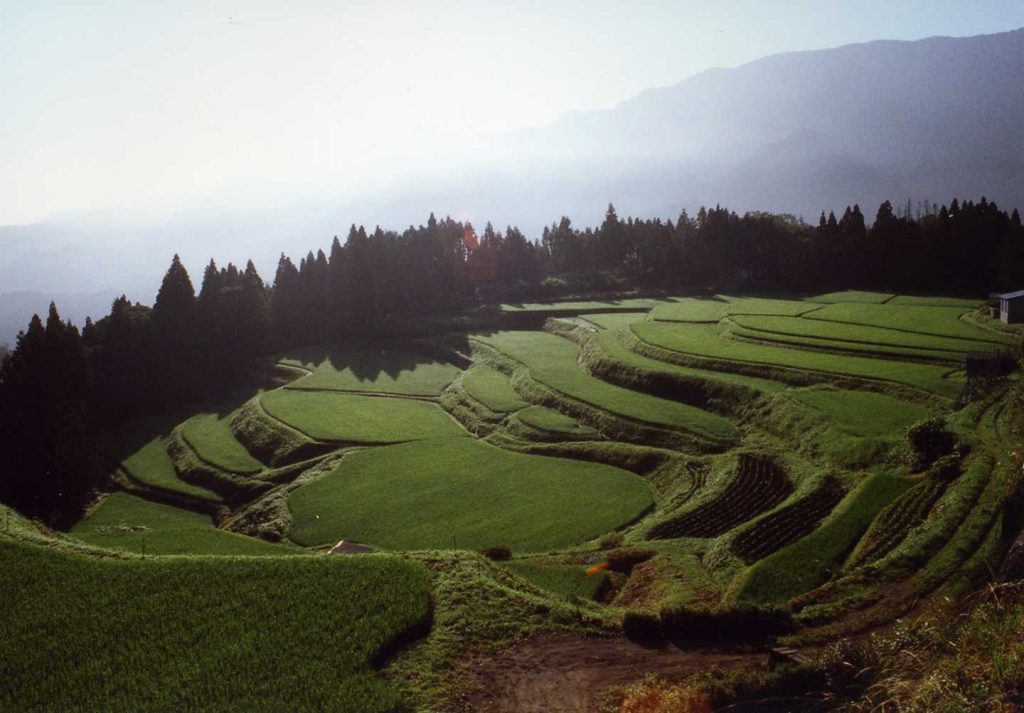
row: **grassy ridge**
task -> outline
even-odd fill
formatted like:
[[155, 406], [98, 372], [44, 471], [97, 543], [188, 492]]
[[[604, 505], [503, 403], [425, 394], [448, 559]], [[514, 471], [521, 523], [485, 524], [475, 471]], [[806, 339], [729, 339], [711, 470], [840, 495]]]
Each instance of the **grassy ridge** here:
[[335, 442], [386, 443], [450, 435], [465, 435], [465, 431], [436, 404], [418, 400], [323, 392], [276, 390], [263, 395], [261, 403], [270, 415], [314, 439]]
[[589, 311], [627, 309], [639, 311], [651, 309], [664, 304], [674, 302], [675, 298], [658, 299], [654, 298], [629, 298], [618, 300], [602, 300], [524, 303], [520, 304], [502, 304], [500, 308], [502, 312], [510, 313], [527, 312], [545, 312], [571, 314]]
[[660, 305], [651, 311], [650, 319], [661, 321], [700, 322], [716, 322], [730, 315], [782, 315], [795, 317], [819, 308], [820, 306], [808, 302], [762, 298], [739, 298], [717, 295], [709, 298], [685, 298], [669, 304]]
[[828, 293], [809, 298], [808, 301], [820, 303], [850, 303], [881, 304], [891, 300], [896, 296], [891, 293], [872, 292], [868, 291], [846, 290]]
[[156, 437], [148, 442], [122, 462], [122, 467], [134, 478], [145, 484], [218, 503], [221, 499], [214, 491], [187, 482], [178, 477], [177, 473], [160, 437]]
[[620, 330], [629, 330], [629, 325], [637, 321], [636, 315], [626, 314], [598, 314], [586, 316], [588, 321], [602, 328], [590, 337], [605, 355], [614, 360], [630, 366], [651, 371], [666, 372], [684, 377], [723, 382], [749, 387], [767, 393], [772, 393], [784, 390], [788, 386], [778, 381], [727, 372], [696, 368], [667, 363], [637, 354], [626, 348], [619, 338]]
[[639, 339], [657, 347], [707, 358], [763, 364], [824, 372], [869, 379], [881, 379], [914, 386], [943, 396], [954, 397], [960, 390], [962, 383], [946, 378], [949, 367], [799, 350], [778, 346], [744, 342], [728, 338], [717, 325], [655, 322], [635, 322], [630, 327]]
[[595, 599], [609, 578], [607, 572], [603, 571], [587, 576], [585, 566], [579, 565], [550, 564], [520, 560], [504, 563], [505, 568], [534, 585], [545, 590], [564, 597], [573, 596], [588, 600]]
[[219, 416], [214, 413], [203, 413], [190, 418], [180, 426], [181, 433], [188, 444], [203, 460], [217, 467], [230, 472], [248, 475], [260, 472], [265, 466], [254, 458], [235, 437], [229, 425], [236, 414], [232, 413], [225, 416]]
[[735, 600], [759, 603], [782, 602], [804, 593], [825, 582], [842, 558], [854, 545], [880, 511], [914, 483], [910, 480], [878, 474], [869, 478], [843, 500], [825, 523], [811, 534], [762, 560], [741, 574], [733, 587]]
[[516, 413], [516, 417], [530, 426], [545, 431], [577, 435], [586, 434], [590, 435], [598, 433], [594, 429], [581, 424], [575, 419], [543, 406], [530, 406]]
[[577, 363], [578, 347], [570, 341], [544, 332], [499, 332], [477, 339], [525, 365], [534, 379], [570, 397], [613, 413], [642, 422], [684, 429], [715, 440], [732, 440], [736, 438], [736, 430], [728, 420], [704, 410], [677, 402], [646, 395], [607, 383], [588, 374]]
[[583, 542], [629, 522], [654, 501], [647, 482], [630, 473], [602, 464], [514, 453], [468, 438], [445, 438], [364, 450], [346, 456], [332, 473], [292, 492], [288, 503], [293, 513], [292, 540], [307, 546], [330, 544], [344, 538], [393, 549], [466, 548], [476, 549], [505, 545], [516, 551], [543, 551]]
[[477, 364], [465, 372], [462, 378], [462, 386], [471, 397], [482, 403], [489, 409], [497, 413], [506, 413], [518, 410], [528, 405], [524, 400], [520, 399], [512, 387], [508, 377], [504, 374], [484, 365]]
[[458, 374], [459, 370], [453, 365], [439, 362], [429, 357], [403, 351], [358, 349], [353, 348], [323, 353], [300, 353], [282, 359], [281, 363], [307, 369], [313, 372], [286, 387], [292, 389], [361, 391], [430, 396], [439, 394]]
[[301, 551], [218, 529], [209, 517], [202, 514], [144, 500], [124, 492], [114, 492], [71, 530], [72, 534], [80, 540], [99, 547], [119, 549], [141, 554], [144, 545], [146, 555], [206, 554], [211, 555], [281, 555], [296, 554]]
[[0, 539], [0, 566], [5, 582], [4, 614], [0, 618], [0, 657], [3, 673], [0, 709], [14, 711], [328, 710], [356, 713], [392, 712], [400, 704], [396, 691], [373, 673], [370, 659], [396, 635], [428, 617], [429, 605], [426, 573], [423, 566], [385, 556], [343, 557], [114, 559], [86, 557]]
[[876, 393], [825, 388], [794, 389], [790, 394], [793, 398], [822, 412], [844, 431], [852, 435], [866, 437], [897, 437], [908, 427], [929, 417], [932, 413], [923, 406]]
[[942, 357], [948, 355], [953, 358], [962, 358], [963, 352], [991, 349], [991, 341], [948, 337], [838, 322], [831, 322], [820, 319], [762, 316], [749, 317], [737, 316], [731, 319], [736, 324], [744, 328], [774, 335], [800, 337], [810, 340], [803, 343], [814, 345], [820, 340], [822, 347], [854, 348], [860, 345], [880, 350], [886, 347], [898, 347], [927, 356], [933, 352], [938, 352], [933, 356]]
[[915, 305], [831, 304], [806, 315], [806, 319], [820, 320], [891, 329], [950, 338], [966, 339], [996, 345], [1013, 345], [1018, 341], [1015, 337], [985, 330], [959, 318], [966, 310], [962, 307], [940, 307]]

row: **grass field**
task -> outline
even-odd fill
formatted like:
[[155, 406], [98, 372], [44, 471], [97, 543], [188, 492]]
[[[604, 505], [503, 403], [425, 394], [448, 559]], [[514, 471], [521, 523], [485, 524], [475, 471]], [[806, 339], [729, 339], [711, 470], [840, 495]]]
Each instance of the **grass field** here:
[[597, 430], [581, 424], [575, 419], [543, 406], [530, 406], [516, 413], [516, 417], [531, 427], [550, 432], [574, 435], [597, 435]]
[[677, 402], [646, 395], [610, 384], [587, 374], [577, 363], [578, 347], [566, 339], [543, 332], [499, 332], [478, 339], [524, 365], [534, 379], [570, 397], [615, 414], [646, 423], [686, 430], [716, 440], [732, 440], [736, 438], [735, 428], [727, 419], [698, 408]]
[[963, 339], [990, 344], [990, 348], [1013, 345], [1018, 341], [1014, 336], [1002, 334], [980, 328], [958, 317], [967, 310], [962, 307], [940, 307], [915, 305], [831, 304], [806, 315], [806, 319], [836, 322], [899, 330], [942, 337]]
[[590, 311], [602, 311], [627, 310], [642, 311], [651, 309], [658, 306], [675, 302], [675, 298], [630, 298], [618, 300], [568, 301], [560, 302], [541, 302], [514, 304], [502, 304], [500, 308], [502, 312], [512, 313], [521, 312], [546, 312], [571, 314]]
[[221, 499], [215, 492], [180, 479], [165, 448], [161, 437], [156, 437], [146, 443], [122, 462], [123, 468], [134, 478], [145, 484], [218, 503]]
[[761, 603], [782, 602], [804, 593], [825, 582], [842, 561], [843, 557], [851, 550], [879, 512], [913, 484], [912, 480], [879, 474], [870, 477], [844, 499], [823, 525], [809, 535], [760, 561], [741, 574], [734, 588], [735, 600]]
[[430, 396], [439, 394], [459, 374], [459, 369], [450, 364], [439, 362], [429, 357], [408, 352], [393, 350], [372, 350], [355, 348], [330, 352], [300, 353], [283, 358], [280, 363], [309, 369], [312, 373], [288, 385], [290, 389], [361, 391]]
[[896, 305], [912, 305], [942, 307], [956, 307], [968, 310], [973, 310], [984, 304], [986, 300], [980, 299], [965, 299], [936, 296], [898, 295], [887, 303], [889, 304]]
[[830, 322], [819, 319], [761, 316], [752, 317], [736, 316], [731, 320], [739, 326], [765, 334], [760, 338], [771, 338], [776, 335], [801, 337], [812, 341], [802, 342], [813, 346], [820, 340], [819, 346], [849, 349], [860, 345], [882, 351], [887, 347], [899, 347], [924, 356], [944, 357], [962, 360], [964, 352], [975, 350], [991, 350], [992, 341], [949, 337], [839, 322]]
[[87, 543], [101, 547], [119, 549], [141, 554], [144, 545], [146, 555], [204, 554], [209, 555], [278, 555], [299, 554], [300, 550], [217, 529], [209, 516], [163, 504], [155, 503], [121, 492], [114, 492], [71, 530], [74, 536]]
[[289, 503], [294, 519], [290, 537], [302, 546], [332, 544], [343, 538], [392, 549], [466, 548], [477, 549], [493, 546], [507, 546], [518, 552], [543, 551], [583, 542], [628, 523], [652, 503], [652, 494], [647, 482], [633, 474], [602, 464], [514, 453], [466, 437], [429, 440], [361, 451], [346, 456], [333, 472], [292, 492]]
[[489, 367], [477, 364], [466, 371], [462, 378], [462, 386], [471, 397], [482, 403], [492, 411], [500, 413], [513, 412], [525, 407], [527, 403], [518, 397], [511, 385], [508, 376]]
[[655, 346], [700, 357], [770, 365], [832, 373], [838, 375], [891, 381], [916, 387], [948, 397], [955, 397], [963, 383], [946, 377], [951, 369], [941, 366], [801, 350], [778, 346], [745, 342], [729, 338], [718, 325], [639, 321], [630, 326], [639, 339]]
[[886, 293], [865, 291], [848, 290], [844, 291], [834, 292], [819, 295], [814, 297], [808, 298], [808, 301], [828, 304], [843, 303], [883, 304], [891, 300], [896, 296], [891, 293]]
[[898, 438], [910, 426], [929, 417], [932, 413], [925, 407], [876, 393], [825, 388], [794, 389], [790, 394], [793, 398], [820, 411], [845, 432], [855, 436], [870, 437], [892, 436]]
[[235, 437], [230, 426], [234, 413], [223, 416], [213, 413], [201, 413], [187, 420], [180, 427], [182, 436], [201, 459], [217, 467], [230, 472], [242, 474], [254, 474], [263, 470], [264, 465], [253, 457]]
[[635, 315], [625, 314], [598, 314], [587, 316], [587, 320], [603, 329], [590, 336], [605, 355], [618, 362], [641, 369], [671, 373], [686, 377], [737, 384], [768, 393], [784, 390], [787, 385], [777, 381], [727, 372], [681, 366], [649, 358], [631, 351], [624, 346], [619, 338], [619, 331], [629, 329], [629, 325], [637, 321]]
[[370, 661], [390, 640], [427, 617], [429, 606], [427, 575], [423, 566], [389, 556], [253, 558], [180, 557], [136, 559], [96, 558], [0, 539], [0, 567], [5, 581], [4, 612], [0, 619], [0, 660], [3, 672], [0, 711], [332, 710], [347, 713], [383, 713], [398, 710], [400, 697], [394, 687], [374, 674]]
[[698, 322], [717, 322], [730, 315], [767, 315], [798, 316], [821, 307], [810, 302], [762, 298], [740, 298], [717, 295], [713, 297], [701, 298], [683, 298], [672, 303], [660, 305], [651, 311], [650, 319], [661, 321]]
[[435, 403], [410, 399], [366, 396], [349, 394], [287, 390], [276, 390], [264, 394], [261, 400], [262, 406], [272, 416], [314, 439], [337, 442], [368, 443], [386, 443], [454, 435], [465, 435], [465, 431]]
[[506, 562], [503, 566], [516, 575], [544, 590], [563, 597], [572, 596], [587, 600], [595, 599], [608, 579], [608, 572], [602, 571], [590, 575], [586, 573], [586, 566], [577, 565], [551, 564], [523, 560]]

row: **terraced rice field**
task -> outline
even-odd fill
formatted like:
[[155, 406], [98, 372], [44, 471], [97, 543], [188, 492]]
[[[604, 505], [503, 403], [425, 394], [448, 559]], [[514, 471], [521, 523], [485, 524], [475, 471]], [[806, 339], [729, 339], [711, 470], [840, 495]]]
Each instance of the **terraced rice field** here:
[[[728, 296], [504, 305], [477, 334], [438, 334], [436, 350], [471, 341], [474, 362], [464, 369], [401, 350], [306, 351], [281, 362], [311, 373], [277, 390], [254, 391], [238, 412], [207, 407], [139, 433], [123, 459], [124, 487], [168, 505], [118, 491], [104, 500], [63, 539], [35, 534], [58, 553], [53, 570], [19, 590], [13, 604], [28, 626], [53, 626], [25, 593], [40, 582], [39, 606], [70, 607], [72, 624], [83, 615], [76, 597], [95, 607], [113, 607], [82, 583], [103, 576], [124, 589], [130, 611], [108, 631], [92, 632], [103, 651], [88, 653], [76, 638], [66, 651], [29, 652], [34, 673], [54, 660], [58, 674], [80, 661], [99, 678], [85, 708], [128, 708], [128, 699], [155, 709], [256, 707], [257, 695], [279, 707], [371, 711], [448, 708], [430, 698], [444, 676], [458, 676], [464, 646], [485, 639], [504, 645], [530, 634], [579, 627], [615, 628], [627, 610], [657, 615], [696, 608], [711, 618], [737, 604], [791, 607], [801, 627], [842, 626], [887, 605], [893, 591], [915, 599], [962, 586], [989, 565], [1002, 540], [1006, 497], [1020, 464], [1006, 460], [1022, 450], [1006, 401], [954, 410], [964, 353], [1013, 347], [1020, 337], [960, 319], [978, 303], [957, 298], [842, 292], [802, 300]], [[908, 428], [937, 417], [968, 449], [910, 474]], [[435, 606], [429, 635], [397, 660], [390, 684], [374, 675], [371, 656], [406, 627], [422, 621], [431, 595]], [[17, 701], [63, 700], [55, 679], [17, 671]], [[343, 539], [406, 555], [324, 555], [322, 551]], [[24, 647], [29, 631], [0, 617], [0, 649]], [[22, 556], [0, 529], [0, 558], [17, 576]], [[309, 668], [301, 680], [281, 675], [280, 655]], [[230, 642], [195, 655], [195, 631]], [[243, 614], [275, 620], [270, 631], [235, 625]], [[104, 547], [111, 564], [62, 552]], [[513, 560], [494, 563], [476, 551], [510, 547]], [[616, 571], [586, 575], [586, 563], [615, 560]], [[121, 668], [135, 673], [122, 690], [106, 683]], [[168, 585], [190, 598], [174, 601], [161, 594]], [[216, 486], [223, 498], [182, 478]], [[244, 683], [228, 692], [224, 678]]]
[[911, 480], [879, 474], [866, 480], [843, 500], [825, 523], [809, 535], [759, 561], [739, 576], [734, 592], [736, 600], [764, 603], [785, 601], [824, 583], [845, 554], [854, 546], [880, 511], [913, 484]]
[[572, 342], [545, 332], [501, 332], [485, 337], [476, 337], [479, 341], [494, 348], [523, 365], [537, 381], [572, 398], [620, 416], [654, 425], [686, 430], [716, 440], [730, 441], [736, 437], [735, 428], [728, 420], [707, 411], [680, 403], [642, 394], [607, 383], [586, 373], [577, 362], [578, 349]]
[[501, 413], [513, 412], [525, 408], [528, 404], [518, 396], [511, 385], [508, 376], [485, 365], [477, 364], [466, 371], [462, 378], [462, 386], [471, 397], [482, 403], [490, 410]]
[[449, 438], [416, 442], [357, 452], [346, 456], [332, 473], [294, 491], [288, 501], [295, 519], [289, 537], [305, 547], [332, 544], [344, 538], [390, 549], [467, 548], [506, 546], [517, 552], [543, 551], [580, 543], [623, 525], [639, 515], [654, 501], [648, 482], [632, 474], [603, 464], [513, 453], [470, 438]]
[[811, 407], [825, 415], [844, 432], [854, 436], [869, 437], [884, 437], [902, 433], [909, 427], [930, 417], [933, 413], [926, 407], [877, 393], [816, 387], [803, 389], [793, 389], [791, 397]]
[[961, 307], [944, 307], [913, 305], [832, 304], [807, 314], [806, 318], [810, 320], [821, 320], [838, 323], [889, 329], [949, 339], [953, 338], [985, 343], [992, 349], [1013, 345], [1017, 342], [1014, 336], [980, 328], [960, 318], [967, 310]]
[[231, 421], [235, 414], [233, 412], [223, 416], [213, 413], [199, 414], [187, 420], [180, 426], [182, 435], [186, 441], [201, 459], [214, 466], [229, 472], [241, 474], [254, 474], [262, 471], [265, 465], [253, 457], [235, 437], [230, 426]]
[[316, 440], [352, 443], [390, 443], [427, 438], [465, 434], [465, 430], [435, 403], [411, 399], [367, 396], [325, 392], [285, 390], [268, 391], [261, 399], [261, 404], [268, 414]]
[[576, 597], [586, 600], [594, 600], [608, 584], [608, 575], [606, 571], [598, 571], [588, 574], [586, 566], [579, 565], [552, 564], [525, 560], [519, 560], [503, 563], [505, 568], [537, 587], [563, 597]]
[[114, 492], [71, 530], [78, 539], [96, 546], [124, 550], [138, 554], [159, 555], [194, 554], [223, 555], [266, 555], [277, 556], [302, 553], [300, 550], [217, 529], [209, 516], [167, 505], [147, 501], [124, 492]]
[[659, 321], [704, 323], [717, 322], [726, 317], [734, 315], [776, 315], [796, 317], [820, 308], [822, 306], [802, 301], [759, 298], [737, 298], [718, 295], [713, 297], [701, 298], [687, 298], [671, 303], [657, 306], [650, 313], [650, 318]]
[[330, 390], [436, 396], [458, 376], [459, 368], [416, 353], [387, 349], [351, 349], [326, 352], [309, 352], [292, 355], [281, 359], [281, 363], [311, 371], [309, 375], [289, 384], [286, 388], [304, 390]]
[[814, 318], [770, 317], [750, 317], [738, 316], [731, 318], [734, 324], [746, 330], [753, 337], [764, 340], [772, 340], [790, 344], [824, 348], [856, 350], [931, 358], [962, 361], [964, 354], [969, 351], [984, 351], [992, 349], [993, 343], [989, 340], [946, 337], [902, 330], [827, 321], [817, 318], [824, 315], [824, 309], [821, 313], [814, 313]]
[[617, 310], [627, 310], [639, 312], [644, 312], [663, 304], [675, 302], [675, 298], [629, 298], [618, 300], [563, 301], [555, 302], [541, 302], [514, 304], [500, 304], [500, 310], [505, 313], [538, 312], [557, 314], [577, 314], [595, 311], [602, 311], [611, 312]]
[[963, 382], [953, 378], [951, 367], [883, 359], [809, 351], [778, 346], [745, 342], [729, 338], [728, 331], [715, 324], [691, 324], [643, 321], [632, 324], [630, 328], [641, 341], [666, 350], [708, 359], [717, 359], [821, 372], [843, 376], [890, 381], [918, 388], [951, 398], [961, 391]]
[[740, 533], [732, 544], [733, 551], [748, 565], [753, 563], [805, 536], [814, 530], [839, 502], [844, 494], [841, 486], [835, 478], [826, 477], [812, 492], [760, 519], [750, 528]]
[[393, 557], [155, 557], [124, 559], [78, 555], [54, 545], [45, 548], [0, 536], [0, 567], [8, 583], [0, 625], [0, 661], [4, 662], [4, 685], [0, 687], [0, 710], [331, 710], [346, 713], [387, 713], [400, 707], [400, 692], [374, 672], [373, 658], [401, 633], [426, 619], [430, 605], [427, 574], [423, 566]]
[[516, 415], [522, 422], [533, 428], [550, 433], [559, 433], [569, 435], [597, 435], [597, 430], [581, 424], [575, 419], [542, 406], [530, 406], [519, 411]]
[[683, 537], [693, 537], [706, 538], [721, 535], [780, 503], [792, 492], [793, 486], [781, 468], [773, 461], [744, 454], [740, 456], [735, 476], [720, 495], [704, 505], [661, 523], [652, 528], [648, 534], [651, 539], [665, 539]]
[[145, 484], [209, 501], [218, 502], [221, 498], [213, 491], [187, 482], [178, 477], [172, 462], [165, 449], [162, 437], [157, 436], [146, 443], [122, 462], [122, 467], [135, 479]]

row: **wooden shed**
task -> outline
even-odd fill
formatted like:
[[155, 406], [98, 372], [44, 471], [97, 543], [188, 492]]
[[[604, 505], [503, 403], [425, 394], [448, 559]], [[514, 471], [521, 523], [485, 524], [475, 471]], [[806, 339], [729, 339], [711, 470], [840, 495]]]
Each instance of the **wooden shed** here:
[[1007, 324], [1020, 322], [1024, 321], [1024, 289], [1012, 292], [999, 294], [1000, 306], [999, 320]]

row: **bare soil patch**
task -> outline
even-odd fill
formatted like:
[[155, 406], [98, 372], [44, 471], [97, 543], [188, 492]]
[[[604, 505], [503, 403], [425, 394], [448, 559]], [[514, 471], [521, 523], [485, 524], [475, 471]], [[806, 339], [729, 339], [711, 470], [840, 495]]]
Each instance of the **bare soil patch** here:
[[468, 697], [469, 711], [496, 713], [598, 713], [601, 692], [610, 687], [629, 684], [653, 673], [668, 681], [676, 681], [713, 668], [726, 669], [738, 667], [757, 668], [766, 665], [765, 653], [729, 653], [694, 649], [686, 650], [670, 645], [660, 648], [647, 647], [623, 638], [587, 638], [563, 634], [538, 636], [516, 644], [495, 655], [464, 663], [465, 672], [476, 690]]

